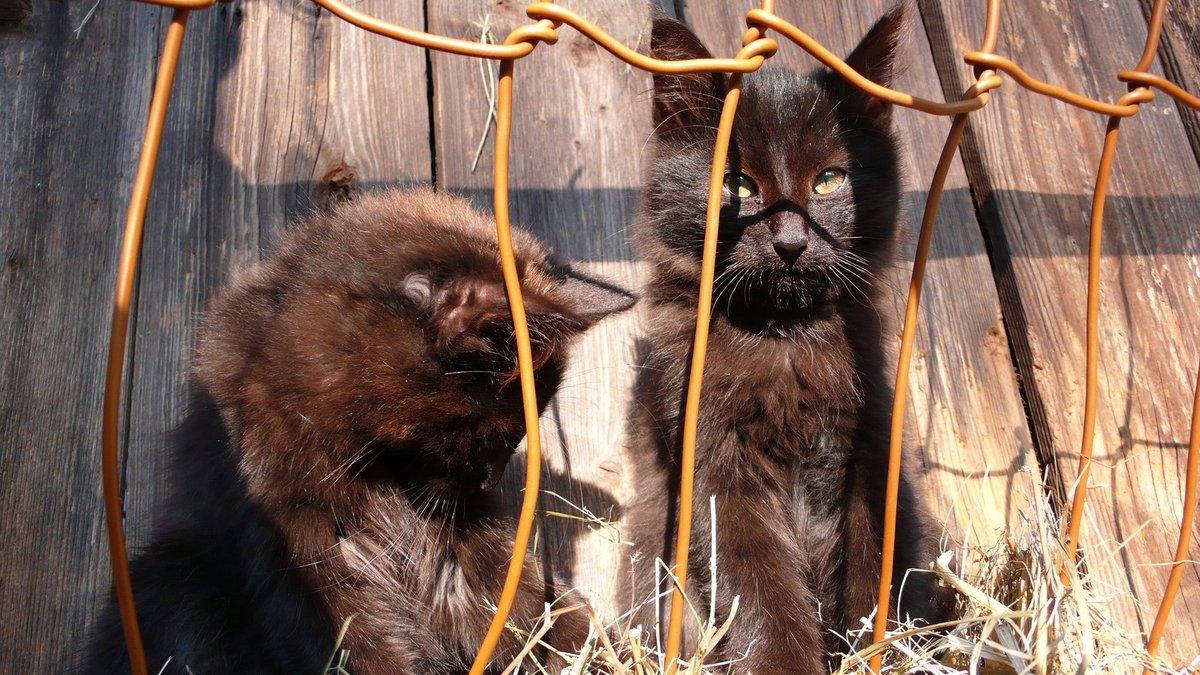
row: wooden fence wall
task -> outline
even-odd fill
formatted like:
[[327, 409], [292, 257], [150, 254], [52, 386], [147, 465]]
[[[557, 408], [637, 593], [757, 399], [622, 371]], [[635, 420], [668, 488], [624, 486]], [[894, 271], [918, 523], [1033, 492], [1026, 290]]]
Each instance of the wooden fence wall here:
[[[98, 479], [101, 382], [120, 233], [168, 11], [121, 0], [45, 2], [0, 22], [0, 515], [0, 671], [57, 672], [69, 664], [110, 584]], [[423, 51], [356, 30], [303, 0], [239, 0], [192, 15], [150, 208], [134, 317], [124, 440], [131, 544], [144, 544], [162, 491], [166, 434], [185, 412], [189, 347], [204, 302], [234, 269], [262, 254], [289, 220], [320, 204], [381, 186], [430, 182], [490, 208], [491, 156], [485, 63]], [[1008, 85], [972, 120], [942, 206], [911, 381], [909, 429], [930, 497], [954, 540], [990, 541], [1025, 512], [1043, 474], [1059, 492], [1073, 485], [1082, 414], [1086, 218], [1104, 120]], [[1114, 591], [1110, 612], [1137, 640], [1154, 616], [1177, 535], [1193, 373], [1200, 355], [1200, 166], [1200, 119], [1162, 97], [1126, 123], [1107, 212], [1099, 433], [1084, 542], [1094, 574]], [[650, 79], [565, 28], [558, 43], [517, 64], [513, 165], [514, 217], [567, 256], [633, 285], [641, 275], [629, 237], [649, 119]], [[634, 370], [638, 316], [634, 313], [605, 322], [579, 346], [572, 373], [544, 423], [549, 452], [547, 487], [601, 514], [616, 514], [630, 493], [623, 427]], [[1045, 79], [1097, 98], [1114, 99], [1126, 90], [1114, 74], [1136, 62], [1145, 36], [1146, 1], [1007, 0], [998, 50]], [[978, 46], [984, 3], [964, 0], [921, 0], [898, 88], [931, 98], [956, 97], [970, 79], [959, 55]], [[526, 18], [515, 0], [361, 0], [356, 8], [403, 24], [457, 37], [503, 36]], [[609, 597], [629, 589], [620, 572], [625, 549], [569, 521], [547, 517], [539, 544], [541, 559], [563, 576], [569, 567]], [[844, 54], [882, 10], [879, 2], [781, 2], [780, 13]], [[897, 116], [908, 166], [906, 223], [912, 236], [948, 121], [901, 109]], [[1181, 0], [1172, 3], [1159, 60], [1169, 77], [1200, 93], [1200, 8]], [[664, 10], [687, 18], [717, 55], [735, 53], [751, 2], [660, 2]], [[1163, 649], [1183, 664], [1200, 654], [1200, 570], [1189, 568]], [[631, 45], [645, 46], [648, 5], [642, 0], [579, 0], [567, 4]], [[887, 272], [889, 291], [882, 310], [896, 317], [909, 270], [906, 262]], [[783, 43], [774, 63], [809, 70], [814, 62], [796, 47]]]

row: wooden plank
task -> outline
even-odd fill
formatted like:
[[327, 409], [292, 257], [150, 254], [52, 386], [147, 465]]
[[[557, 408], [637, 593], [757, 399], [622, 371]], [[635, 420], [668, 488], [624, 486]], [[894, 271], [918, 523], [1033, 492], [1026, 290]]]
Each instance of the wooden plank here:
[[[1194, 224], [1200, 216], [1200, 173], [1173, 103], [1158, 101], [1124, 123], [1111, 194], [1107, 202], [1100, 325], [1102, 349], [1098, 427], [1088, 509], [1082, 540], [1097, 594], [1116, 594], [1104, 612], [1131, 635], [1145, 634], [1160, 598], [1169, 569], [1158, 565], [1171, 558], [1178, 533], [1184, 453], [1200, 333], [1200, 317], [1193, 311], [1199, 289]], [[1041, 401], [1034, 434], [1068, 488], [1074, 483], [1082, 428], [1087, 217], [1105, 119], [1026, 92], [1009, 82], [973, 120], [964, 152], [979, 211], [996, 256], [1005, 313], [1026, 325], [1017, 365], [1026, 386]], [[1114, 75], [1139, 60], [1146, 28], [1138, 2], [1117, 0], [1099, 5], [1014, 0], [1004, 4], [999, 52], [1027, 68], [1032, 75], [1093, 97], [1114, 100], [1126, 91]], [[958, 54], [978, 47], [983, 27], [983, 4], [931, 0], [922, 7], [947, 85], [956, 91], [966, 85]], [[1200, 570], [1188, 568], [1162, 653], [1187, 662], [1200, 653]]]
[[[158, 182], [150, 206], [140, 285], [129, 428], [130, 531], [134, 546], [145, 541], [163, 495], [169, 460], [164, 452], [171, 429], [183, 419], [189, 401], [188, 370], [194, 328], [211, 294], [238, 268], [255, 259], [273, 241], [288, 221], [332, 200], [351, 197], [356, 190], [431, 180], [425, 56], [421, 50], [361, 31], [309, 3], [247, 3], [194, 14], [183, 57], [189, 76], [177, 84], [173, 112], [167, 128]], [[419, 5], [370, 0], [355, 5], [359, 10], [408, 26], [423, 26], [423, 14]]]
[[125, 3], [108, 3], [75, 35], [91, 3], [38, 3], [21, 26], [0, 26], [0, 214], [0, 392], [0, 507], [5, 515], [0, 530], [7, 551], [0, 558], [0, 670], [7, 672], [61, 672], [85, 634], [93, 606], [110, 585], [99, 491], [100, 406], [120, 230], [128, 200], [152, 83], [153, 59], [163, 40], [158, 10], [125, 11]]
[[[1192, 94], [1200, 93], [1200, 7], [1193, 2], [1167, 2], [1163, 33], [1158, 55], [1165, 76]], [[1182, 104], [1175, 104], [1195, 154], [1200, 162], [1200, 114]], [[1152, 2], [1145, 0], [1143, 8], [1148, 17]], [[1161, 110], [1164, 115], [1175, 114], [1165, 107]]]
[[[566, 26], [556, 46], [539, 46], [534, 54], [516, 63], [511, 171], [513, 219], [533, 231], [564, 256], [631, 288], [637, 285], [638, 274], [628, 236], [640, 174], [640, 151], [649, 133], [649, 75], [626, 66]], [[606, 320], [576, 345], [569, 374], [543, 420], [543, 442], [546, 458], [543, 487], [606, 517], [629, 495], [632, 468], [623, 463], [624, 427], [634, 375], [636, 316], [633, 312]], [[492, 208], [492, 136], [490, 132], [476, 171], [471, 167], [488, 118], [487, 98], [478, 60], [435, 53], [433, 59], [437, 175], [440, 187], [469, 195], [480, 207]], [[542, 519], [540, 559], [556, 580], [589, 585], [609, 601], [630, 591], [629, 581], [617, 577], [627, 550], [606, 538], [613, 530], [594, 531], [574, 521], [548, 516]], [[501, 42], [512, 28], [529, 22], [520, 6], [503, 2], [434, 0], [428, 4], [431, 31], [446, 35], [479, 39], [484, 22], [491, 27], [493, 39]], [[647, 21], [646, 3], [623, 0], [593, 0], [569, 6], [631, 46], [642, 44]], [[515, 496], [523, 480], [524, 465], [516, 462], [506, 475], [504, 489]], [[555, 498], [543, 497], [544, 510], [572, 511]]]
[[[931, 510], [943, 521], [952, 540], [986, 544], [995, 540], [1006, 526], [1015, 524], [1035, 491], [1037, 471], [986, 254], [961, 164], [956, 161], [947, 182], [932, 251], [909, 384], [908, 452], [923, 479]], [[916, 237], [932, 174], [949, 126], [948, 120], [897, 108], [895, 124], [902, 143], [902, 160], [907, 169], [903, 241], [897, 265], [883, 274], [881, 311], [894, 331], [887, 346], [893, 352], [898, 344]], [[847, 55], [882, 13], [887, 3], [782, 3], [777, 12], [840, 55]], [[742, 16], [754, 3], [696, 3], [687, 17], [716, 55], [735, 54], [741, 43]], [[900, 51], [901, 68], [896, 88], [937, 100], [940, 85], [920, 22], [916, 20]], [[807, 72], [820, 64], [784, 37], [769, 65]], [[1021, 469], [1030, 469], [1034, 475], [1021, 475]]]

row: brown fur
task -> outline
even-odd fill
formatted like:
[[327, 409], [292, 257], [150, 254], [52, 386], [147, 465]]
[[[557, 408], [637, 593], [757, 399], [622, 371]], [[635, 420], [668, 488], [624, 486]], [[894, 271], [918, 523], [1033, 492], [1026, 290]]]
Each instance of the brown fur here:
[[[354, 674], [465, 673], [491, 621], [510, 559], [515, 525], [491, 491], [525, 432], [510, 313], [502, 282], [494, 223], [461, 200], [419, 189], [368, 196], [294, 228], [270, 257], [244, 273], [212, 303], [201, 330], [193, 368], [201, 409], [218, 410], [221, 423], [195, 424], [182, 444], [180, 492], [207, 481], [241, 496], [205, 505], [205, 494], [176, 496], [174, 521], [155, 537], [200, 550], [200, 571], [223, 570], [225, 582], [185, 592], [190, 567], [161, 545], [137, 563], [135, 585], [174, 594], [206, 592], [229, 600], [196, 616], [178, 616], [151, 596], [140, 598], [151, 656], [202, 672], [320, 672], [341, 623], [353, 616], [344, 645]], [[542, 404], [557, 390], [569, 338], [611, 312], [631, 305], [632, 296], [560, 266], [532, 236], [518, 230], [512, 234], [537, 367], [537, 390]], [[542, 613], [546, 590], [533, 564], [526, 566], [511, 621], [528, 629]], [[276, 627], [236, 613], [284, 604], [307, 616], [308, 633], [296, 631], [291, 620]], [[562, 616], [548, 639], [561, 648], [577, 647], [587, 634], [586, 620], [578, 614]], [[506, 631], [492, 663], [507, 664], [522, 644]], [[294, 663], [263, 655], [289, 651], [311, 650], [316, 657]], [[206, 479], [222, 463], [236, 466], [236, 475]], [[174, 622], [186, 627], [158, 636], [154, 627]], [[286, 580], [288, 598], [262, 579]], [[212, 538], [232, 540], [227, 549], [208, 548]]]

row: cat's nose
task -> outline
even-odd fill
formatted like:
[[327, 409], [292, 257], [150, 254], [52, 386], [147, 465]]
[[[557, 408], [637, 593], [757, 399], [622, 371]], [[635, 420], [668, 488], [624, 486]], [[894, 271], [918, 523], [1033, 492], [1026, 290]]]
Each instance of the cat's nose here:
[[809, 243], [808, 232], [801, 228], [785, 228], [773, 237], [772, 242], [774, 249], [779, 257], [787, 264], [794, 264], [805, 251]]

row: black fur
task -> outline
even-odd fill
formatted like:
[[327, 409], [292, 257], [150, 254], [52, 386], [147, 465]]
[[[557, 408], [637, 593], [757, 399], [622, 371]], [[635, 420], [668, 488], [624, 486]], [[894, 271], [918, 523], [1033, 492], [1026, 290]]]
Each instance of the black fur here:
[[[742, 659], [734, 672], [824, 672], [831, 652], [846, 649], [840, 638], [874, 609], [878, 580], [891, 399], [881, 344], [881, 323], [875, 308], [876, 276], [890, 264], [899, 215], [900, 169], [889, 107], [861, 94], [831, 72], [804, 75], [769, 67], [746, 77], [732, 138], [720, 224], [712, 323], [701, 399], [688, 591], [692, 604], [703, 615], [714, 602], [720, 623], [738, 595], [741, 609], [714, 659]], [[641, 554], [637, 579], [653, 581], [652, 559], [674, 560], [681, 425], [696, 314], [709, 173], [718, 119], [728, 80], [724, 75], [655, 76], [655, 133], [637, 225], [639, 246], [653, 273], [644, 296], [649, 305], [644, 367], [638, 380], [631, 425], [637, 473], [637, 497], [627, 523]], [[901, 491], [896, 589], [910, 567], [924, 568], [933, 559], [932, 538], [912, 483], [906, 477]], [[883, 85], [890, 81], [897, 39], [906, 19], [902, 4], [879, 21], [846, 61]], [[704, 58], [710, 54], [684, 25], [661, 16], [653, 26], [652, 52], [661, 59]], [[908, 578], [900, 611], [929, 619], [945, 609], [927, 574]], [[710, 597], [710, 496], [716, 495], [717, 597]], [[683, 633], [690, 650], [698, 629], [687, 610]], [[649, 626], [654, 611], [644, 608], [639, 620]]]

